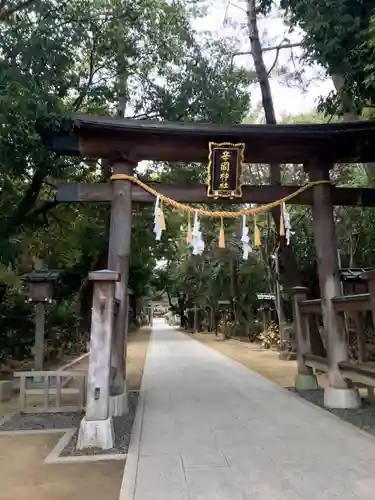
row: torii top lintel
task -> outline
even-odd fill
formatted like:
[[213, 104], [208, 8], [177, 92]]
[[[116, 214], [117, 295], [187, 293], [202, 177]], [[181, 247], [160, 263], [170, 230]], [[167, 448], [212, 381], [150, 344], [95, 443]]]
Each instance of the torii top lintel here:
[[325, 124], [258, 125], [219, 125], [203, 123], [182, 123], [125, 119], [113, 117], [76, 114], [71, 116], [71, 124], [68, 130], [43, 130], [42, 135], [45, 142], [55, 151], [64, 155], [115, 159], [119, 156], [133, 158], [137, 161], [150, 160], [181, 162], [207, 162], [209, 141], [220, 142], [245, 143], [245, 160], [250, 163], [288, 163], [301, 164], [317, 159], [328, 168], [334, 163], [368, 162], [375, 161], [375, 121], [346, 122]]

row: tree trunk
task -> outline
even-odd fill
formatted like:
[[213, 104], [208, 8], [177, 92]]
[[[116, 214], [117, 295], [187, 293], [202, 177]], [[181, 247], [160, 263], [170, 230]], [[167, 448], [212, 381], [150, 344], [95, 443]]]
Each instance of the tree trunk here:
[[214, 307], [210, 307], [209, 316], [209, 331], [212, 332], [216, 331], [216, 316]]
[[45, 179], [48, 173], [41, 168], [36, 168], [34, 172], [30, 183], [24, 193], [23, 197], [15, 208], [15, 211], [3, 225], [1, 229], [1, 238], [6, 240], [18, 232], [24, 223], [27, 217], [34, 207], [37, 201]]
[[185, 299], [182, 295], [182, 297], [178, 296], [178, 309], [180, 317], [180, 326], [181, 328], [185, 328], [186, 324], [185, 309]]
[[[270, 84], [269, 75], [264, 62], [257, 21], [256, 4], [256, 0], [247, 0], [247, 17], [250, 46], [258, 81], [261, 89], [262, 103], [267, 124], [273, 125], [277, 124]], [[280, 258], [283, 270], [283, 280], [287, 287], [300, 286], [302, 279], [292, 246], [286, 246], [285, 238], [280, 238]], [[281, 185], [281, 169], [279, 164], [270, 164], [270, 180], [272, 185]], [[278, 207], [271, 211], [275, 223], [277, 232], [279, 232], [280, 226], [280, 208]]]
[[127, 88], [128, 82], [128, 76], [127, 59], [125, 55], [126, 50], [125, 45], [125, 35], [123, 26], [121, 22], [117, 26], [118, 33], [117, 34], [117, 48], [118, 52], [117, 65], [117, 73], [118, 71], [117, 80], [118, 97], [117, 108], [117, 116], [124, 118], [125, 114], [128, 97], [128, 92]]
[[198, 333], [199, 331], [199, 310], [197, 306], [195, 304], [194, 308], [194, 312], [193, 325], [194, 333]]
[[252, 55], [259, 84], [261, 89], [262, 103], [267, 124], [277, 124], [274, 108], [268, 73], [263, 58], [257, 21], [256, 8], [256, 4], [255, 0], [247, 0], [247, 14], [249, 37]]
[[236, 325], [237, 322], [236, 298], [238, 294], [237, 271], [237, 263], [235, 259], [231, 258], [229, 262], [230, 268], [230, 289], [231, 299], [232, 315], [232, 319]]

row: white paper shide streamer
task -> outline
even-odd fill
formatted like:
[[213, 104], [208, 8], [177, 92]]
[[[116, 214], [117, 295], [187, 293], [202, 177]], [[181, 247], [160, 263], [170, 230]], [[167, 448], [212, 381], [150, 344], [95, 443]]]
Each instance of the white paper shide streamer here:
[[161, 209], [160, 206], [160, 198], [161, 197], [157, 196], [155, 204], [154, 213], [154, 232], [156, 237], [156, 241], [160, 241], [162, 233], [161, 221], [160, 214]]
[[250, 242], [249, 232], [249, 228], [247, 225], [246, 215], [242, 214], [242, 234], [241, 239], [243, 251], [243, 259], [247, 261], [249, 254], [250, 253], [252, 252], [252, 248]]
[[289, 213], [287, 211], [285, 202], [283, 202], [282, 206], [283, 210], [284, 222], [285, 230], [285, 234], [286, 244], [289, 245], [290, 243], [291, 236], [295, 234], [296, 233], [292, 231]]
[[197, 210], [195, 210], [194, 215], [194, 222], [192, 232], [192, 238], [191, 245], [193, 249], [193, 255], [200, 255], [203, 253], [205, 246], [204, 242], [202, 238], [202, 234], [200, 230], [200, 223], [198, 218], [198, 214]]

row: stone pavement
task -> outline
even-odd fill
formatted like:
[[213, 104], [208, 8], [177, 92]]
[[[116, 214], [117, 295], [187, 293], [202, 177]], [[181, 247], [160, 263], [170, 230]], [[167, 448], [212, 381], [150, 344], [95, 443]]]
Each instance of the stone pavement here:
[[121, 489], [120, 500], [371, 500], [375, 498], [375, 440], [329, 413], [306, 402], [281, 387], [159, 321], [155, 322], [143, 379], [139, 406]]

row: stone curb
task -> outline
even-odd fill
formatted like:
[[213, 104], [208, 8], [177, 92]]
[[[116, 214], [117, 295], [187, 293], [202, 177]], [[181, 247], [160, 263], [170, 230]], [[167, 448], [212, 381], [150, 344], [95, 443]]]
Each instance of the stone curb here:
[[[107, 460], [125, 460], [127, 455], [125, 454], [100, 454], [81, 456], [65, 456], [61, 457], [60, 455], [65, 448], [69, 443], [76, 431], [76, 429], [60, 429], [59, 431], [65, 433], [53, 449], [45, 459], [44, 462], [49, 464], [53, 463], [57, 463], [59, 464], [63, 463], [86, 462], [91, 462]], [[53, 431], [57, 433], [57, 430]]]
[[87, 352], [70, 362], [58, 368], [58, 369], [63, 371], [67, 370], [76, 364], [77, 364], [87, 357], [88, 355], [89, 357], [89, 352]]
[[136, 414], [134, 419], [131, 437], [121, 485], [120, 489], [119, 500], [134, 500], [135, 491], [138, 469], [140, 451], [141, 437], [145, 405], [146, 389], [146, 379], [145, 374], [149, 360], [149, 352], [151, 345], [153, 334], [152, 332], [151, 334], [146, 359], [143, 370], [141, 386], [138, 399]]

